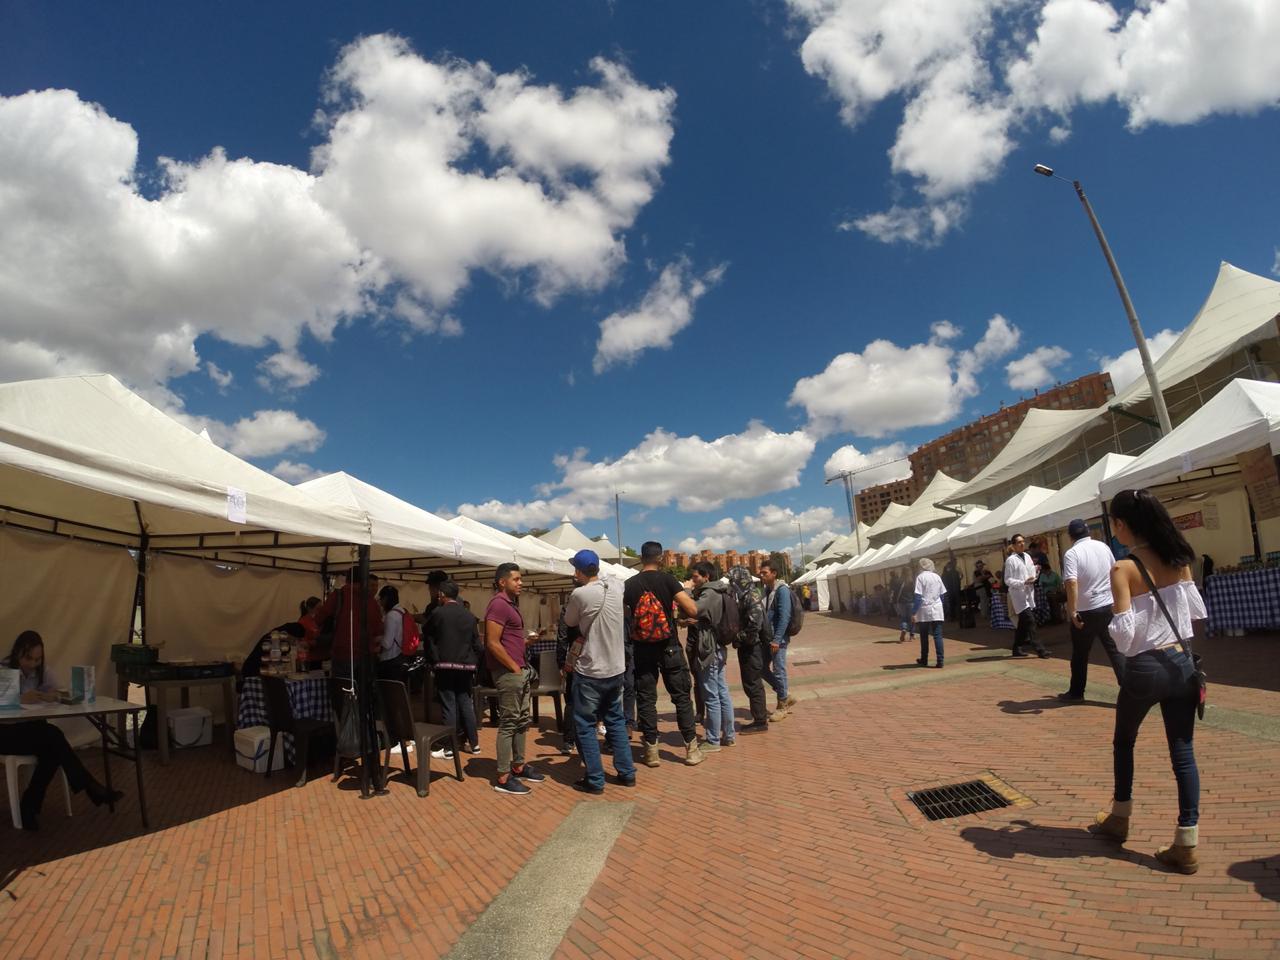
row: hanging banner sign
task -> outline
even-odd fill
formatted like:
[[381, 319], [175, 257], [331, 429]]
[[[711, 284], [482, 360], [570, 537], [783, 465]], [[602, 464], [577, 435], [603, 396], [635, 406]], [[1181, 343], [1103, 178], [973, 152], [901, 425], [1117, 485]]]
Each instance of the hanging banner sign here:
[[1259, 448], [1239, 454], [1237, 458], [1245, 485], [1257, 519], [1266, 520], [1280, 517], [1280, 476], [1277, 472], [1276, 459], [1267, 445]]
[[1194, 513], [1178, 516], [1173, 518], [1173, 522], [1178, 530], [1183, 531], [1196, 528], [1200, 528], [1205, 526], [1204, 519], [1202, 512], [1198, 511]]

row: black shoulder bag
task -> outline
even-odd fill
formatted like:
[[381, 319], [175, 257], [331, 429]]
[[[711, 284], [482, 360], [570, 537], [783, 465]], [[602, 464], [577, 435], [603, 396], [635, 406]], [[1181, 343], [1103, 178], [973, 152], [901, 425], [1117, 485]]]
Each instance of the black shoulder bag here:
[[1128, 558], [1132, 560], [1142, 576], [1161, 611], [1177, 638], [1180, 646], [1191, 662], [1193, 671], [1191, 681], [1197, 691], [1197, 716], [1203, 720], [1207, 699], [1207, 675], [1201, 665], [1203, 659], [1192, 651], [1189, 640], [1183, 638], [1179, 629], [1170, 614], [1149, 572], [1139, 557], [1131, 553]]

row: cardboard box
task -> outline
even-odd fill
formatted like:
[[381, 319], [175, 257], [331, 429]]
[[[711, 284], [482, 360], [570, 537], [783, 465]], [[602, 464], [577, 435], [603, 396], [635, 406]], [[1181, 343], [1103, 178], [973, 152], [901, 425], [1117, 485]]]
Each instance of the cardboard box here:
[[212, 713], [204, 707], [190, 707], [170, 710], [167, 715], [169, 729], [168, 733], [171, 747], [177, 749], [211, 745], [212, 741]]
[[[270, 729], [266, 726], [254, 726], [237, 730], [234, 735], [236, 759], [238, 765], [255, 773], [267, 773], [267, 761], [270, 743]], [[277, 740], [276, 751], [272, 765], [273, 771], [285, 768], [285, 744], [283, 735]]]

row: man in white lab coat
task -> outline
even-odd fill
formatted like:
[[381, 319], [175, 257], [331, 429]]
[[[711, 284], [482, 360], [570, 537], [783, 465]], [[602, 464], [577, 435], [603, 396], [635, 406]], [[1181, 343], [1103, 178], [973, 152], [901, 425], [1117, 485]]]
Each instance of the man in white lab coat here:
[[1031, 556], [1026, 553], [1026, 540], [1018, 533], [1011, 540], [1013, 551], [1006, 560], [1004, 568], [1004, 578], [1008, 591], [1010, 611], [1016, 618], [1016, 627], [1011, 654], [1015, 657], [1028, 657], [1025, 647], [1032, 646], [1040, 658], [1048, 658], [1048, 652], [1038, 640], [1035, 631], [1035, 586], [1038, 570]]

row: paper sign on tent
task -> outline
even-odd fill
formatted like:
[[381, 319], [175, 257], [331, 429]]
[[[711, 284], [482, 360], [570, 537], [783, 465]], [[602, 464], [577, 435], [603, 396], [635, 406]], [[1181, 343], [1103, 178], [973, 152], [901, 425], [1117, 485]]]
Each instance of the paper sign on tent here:
[[247, 493], [243, 490], [228, 486], [227, 491], [227, 518], [230, 522], [242, 524], [247, 523]]

